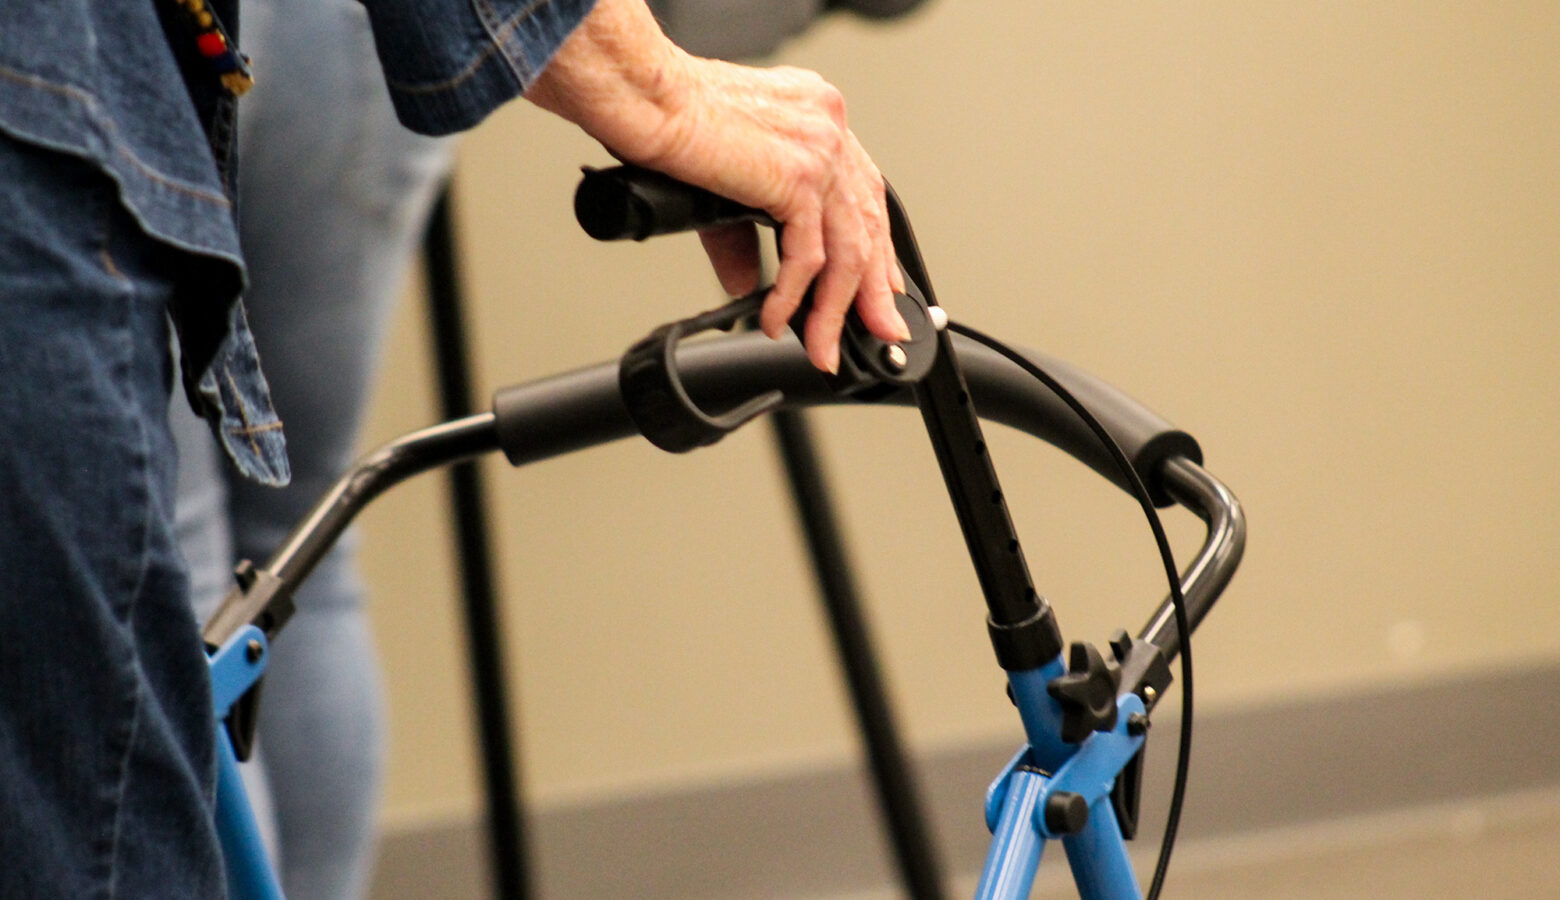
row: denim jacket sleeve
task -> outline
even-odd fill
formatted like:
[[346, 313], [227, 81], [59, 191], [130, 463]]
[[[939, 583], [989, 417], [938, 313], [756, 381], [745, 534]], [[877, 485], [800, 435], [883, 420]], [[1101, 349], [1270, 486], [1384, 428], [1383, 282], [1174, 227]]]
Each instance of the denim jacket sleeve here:
[[362, 0], [369, 16], [378, 52], [398, 116], [410, 129], [427, 134], [446, 134], [472, 127], [501, 104], [525, 92], [568, 35], [590, 11], [595, 0]]

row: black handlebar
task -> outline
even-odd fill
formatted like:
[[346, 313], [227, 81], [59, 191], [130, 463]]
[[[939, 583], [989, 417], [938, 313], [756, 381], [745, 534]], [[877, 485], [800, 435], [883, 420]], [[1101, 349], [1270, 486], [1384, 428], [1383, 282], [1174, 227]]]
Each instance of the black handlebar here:
[[[767, 214], [651, 170], [630, 165], [601, 169], [586, 168], [575, 195], [575, 215], [586, 232], [598, 240], [643, 239], [653, 236], [743, 221], [775, 225]], [[834, 402], [841, 384], [825, 382], [791, 346], [764, 352], [739, 337], [666, 353], [666, 364], [679, 373], [694, 407], [735, 411], [746, 402], [777, 389], [784, 393], [788, 407]], [[956, 345], [982, 414], [1038, 435], [1074, 456], [1123, 489], [1130, 489], [1108, 452], [1070, 409], [1010, 362], [974, 343], [960, 340]], [[1107, 383], [1062, 362], [1031, 353], [1032, 360], [1051, 373], [1095, 415], [1118, 442], [1159, 506], [1171, 503], [1158, 473], [1160, 464], [1176, 455], [1201, 463], [1201, 451], [1193, 438]], [[904, 207], [889, 186], [888, 201], [895, 246], [911, 286], [926, 293], [915, 305], [936, 305]], [[602, 398], [599, 425], [615, 435], [621, 425], [633, 430], [615, 389]], [[565, 385], [561, 379], [592, 381], [588, 370], [539, 383], [570, 397], [577, 383]], [[503, 391], [495, 400], [501, 435], [517, 433], [505, 426]], [[575, 447], [565, 430], [552, 434], [560, 452]], [[915, 405], [908, 391], [902, 390], [891, 402]], [[506, 438], [505, 449], [513, 461], [519, 461]], [[509, 390], [529, 391], [534, 385]], [[903, 386], [907, 380], [888, 379]]]
[[[500, 447], [516, 466], [637, 433], [622, 401], [616, 363], [603, 364], [497, 391], [493, 404]], [[833, 392], [796, 343], [746, 334], [680, 345], [677, 368], [690, 397], [707, 410], [725, 410], [771, 390], [783, 392], [786, 406], [795, 408], [849, 402]], [[1127, 487], [1110, 456], [1071, 409], [1016, 366], [999, 355], [961, 337], [954, 338], [976, 407], [982, 416], [1035, 435], [1069, 453], [1126, 491]], [[1203, 456], [1196, 440], [1107, 383], [1055, 359], [1031, 351], [1026, 353], [1082, 400], [1118, 442], [1160, 506], [1170, 503], [1160, 471], [1165, 460], [1179, 456], [1200, 463]], [[880, 402], [915, 405], [910, 391], [899, 391]]]
[[651, 170], [630, 166], [620, 166], [604, 169], [586, 168], [575, 194], [574, 203], [576, 218], [588, 235], [597, 240], [645, 240], [649, 237], [742, 222], [753, 222], [774, 226], [774, 220], [765, 213]]

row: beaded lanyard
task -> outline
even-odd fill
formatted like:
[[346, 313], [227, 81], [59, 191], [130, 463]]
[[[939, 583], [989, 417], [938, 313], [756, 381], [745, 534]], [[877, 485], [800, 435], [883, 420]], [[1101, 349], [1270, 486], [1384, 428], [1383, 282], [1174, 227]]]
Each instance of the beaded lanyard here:
[[248, 57], [237, 51], [219, 19], [207, 8], [205, 0], [170, 0], [171, 4], [183, 12], [194, 32], [197, 52], [209, 62], [224, 88], [234, 96], [241, 96], [254, 85]]

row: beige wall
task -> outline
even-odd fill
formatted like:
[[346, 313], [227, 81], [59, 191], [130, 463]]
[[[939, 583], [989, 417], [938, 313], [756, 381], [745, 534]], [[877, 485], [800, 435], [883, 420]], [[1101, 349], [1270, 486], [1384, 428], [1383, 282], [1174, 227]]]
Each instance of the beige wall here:
[[[836, 21], [790, 49], [784, 59], [820, 69], [847, 91], [854, 127], [910, 205], [941, 298], [956, 317], [1074, 360], [1116, 382], [1200, 437], [1211, 466], [1246, 501], [1252, 530], [1246, 566], [1196, 644], [1203, 709], [1422, 679], [1560, 653], [1557, 443], [1560, 439], [1560, 117], [1560, 8], [1549, 2], [1103, 3], [935, 0], [925, 14], [888, 29]], [[683, 459], [632, 442], [518, 471], [492, 466], [510, 648], [518, 661], [527, 777], [539, 803], [836, 761], [853, 753], [852, 732], [765, 435], [759, 429]], [[653, 324], [712, 305], [716, 298], [693, 238], [639, 246], [594, 246], [569, 220], [574, 166], [605, 161], [602, 151], [530, 108], [504, 110], [465, 141], [459, 174], [483, 389], [611, 357]], [[922, 749], [1017, 732], [982, 630], [980, 601], [916, 417], [893, 411], [821, 419], [893, 688], [911, 739]], [[469, 812], [477, 797], [444, 538], [432, 479], [394, 494], [369, 515], [366, 553], [395, 711], [388, 816], [396, 821]], [[1003, 435], [993, 447], [1036, 575], [1070, 637], [1099, 640], [1117, 625], [1136, 629], [1160, 593], [1151, 540], [1130, 502], [1049, 450]], [[378, 440], [431, 420], [415, 305], [405, 317], [371, 430]], [[1188, 553], [1197, 529], [1182, 521], [1175, 534]]]

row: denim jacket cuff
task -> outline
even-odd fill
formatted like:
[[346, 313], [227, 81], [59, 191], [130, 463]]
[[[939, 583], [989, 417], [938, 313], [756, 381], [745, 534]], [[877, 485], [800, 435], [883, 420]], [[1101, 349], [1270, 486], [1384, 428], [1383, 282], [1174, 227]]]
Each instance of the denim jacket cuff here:
[[399, 0], [365, 0], [393, 104], [403, 124], [423, 134], [442, 135], [470, 128], [499, 106], [527, 90], [563, 42], [590, 11], [595, 0], [424, 0], [415, 4]]

